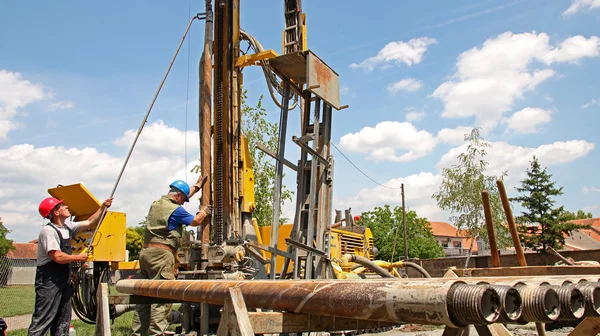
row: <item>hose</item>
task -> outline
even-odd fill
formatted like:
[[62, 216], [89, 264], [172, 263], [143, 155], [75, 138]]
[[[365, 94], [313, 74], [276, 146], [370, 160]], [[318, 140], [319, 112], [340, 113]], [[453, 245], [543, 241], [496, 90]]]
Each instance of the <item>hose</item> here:
[[[269, 93], [272, 99], [279, 108], [283, 108], [282, 103], [276, 98], [275, 91], [276, 91], [283, 96], [283, 87], [272, 70], [269, 64], [269, 60], [260, 60], [259, 62], [263, 71], [268, 89], [269, 89]], [[244, 40], [246, 40], [255, 51], [257, 53], [264, 51], [264, 48], [257, 39], [242, 29], [240, 29], [240, 37]], [[293, 110], [298, 104], [298, 97], [295, 93], [293, 96], [293, 104], [287, 110]]]
[[370, 269], [379, 275], [385, 278], [395, 278], [390, 272], [383, 268], [378, 265], [372, 261], [364, 257], [352, 254], [345, 254], [342, 258], [343, 263], [353, 262], [357, 263], [365, 267]]
[[412, 268], [416, 270], [420, 273], [426, 278], [431, 278], [430, 274], [422, 267], [416, 263], [404, 261], [402, 263], [404, 266]]

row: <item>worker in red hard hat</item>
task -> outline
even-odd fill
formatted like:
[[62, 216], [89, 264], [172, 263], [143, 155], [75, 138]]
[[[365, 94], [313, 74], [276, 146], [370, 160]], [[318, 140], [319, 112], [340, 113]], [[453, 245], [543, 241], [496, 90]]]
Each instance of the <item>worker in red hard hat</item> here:
[[78, 232], [95, 229], [100, 220], [101, 213], [112, 205], [113, 198], [106, 199], [95, 213], [86, 220], [79, 222], [65, 222], [71, 215], [67, 206], [60, 200], [53, 197], [48, 197], [41, 202], [38, 209], [41, 216], [50, 222], [41, 229], [38, 240], [37, 265], [35, 284], [35, 306], [28, 332], [29, 336], [46, 335], [49, 330], [51, 335], [68, 335], [71, 318], [71, 305], [72, 287], [70, 283], [72, 262], [83, 262], [87, 260], [88, 254], [72, 255], [71, 240]]
[[[201, 189], [206, 179], [201, 176], [191, 188], [185, 181], [177, 180], [170, 184], [168, 193], [152, 203], [146, 218], [146, 225], [144, 237], [144, 248], [140, 251], [139, 258], [140, 272], [138, 278], [160, 280], [175, 280], [175, 258], [184, 227], [205, 225], [209, 222], [204, 220], [212, 214], [210, 206], [200, 206], [198, 211], [194, 216], [181, 206]], [[163, 335], [169, 324], [167, 318], [170, 312], [171, 304], [136, 304], [132, 325], [132, 335]]]

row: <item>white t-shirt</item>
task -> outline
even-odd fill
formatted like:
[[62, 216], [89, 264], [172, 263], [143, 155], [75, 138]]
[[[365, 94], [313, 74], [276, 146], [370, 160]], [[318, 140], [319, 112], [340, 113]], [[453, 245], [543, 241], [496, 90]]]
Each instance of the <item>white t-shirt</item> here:
[[[49, 225], [45, 225], [41, 230], [38, 238], [37, 259], [37, 265], [41, 266], [53, 260], [48, 254], [51, 251], [56, 250], [60, 251], [60, 244], [62, 240], [69, 237], [69, 232], [67, 228], [63, 226], [61, 227], [55, 224], [50, 224], [57, 228], [61, 235], [61, 237], [59, 237], [55, 229]], [[69, 227], [73, 233], [73, 237], [76, 234], [81, 225], [80, 223], [65, 223], [65, 226]]]

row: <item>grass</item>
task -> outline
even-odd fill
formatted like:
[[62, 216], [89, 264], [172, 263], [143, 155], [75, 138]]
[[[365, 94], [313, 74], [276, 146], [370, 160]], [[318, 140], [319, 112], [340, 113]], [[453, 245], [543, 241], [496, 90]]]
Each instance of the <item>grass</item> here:
[[11, 286], [9, 287], [0, 287], [0, 305], [0, 317], [9, 317], [33, 313], [35, 300], [35, 291], [34, 286]]
[[[133, 312], [129, 312], [120, 316], [115, 319], [111, 326], [111, 334], [114, 336], [127, 336], [131, 334], [131, 328], [133, 316]], [[95, 333], [95, 325], [87, 324], [79, 320], [73, 320], [72, 323], [76, 331], [77, 336], [93, 336]], [[9, 333], [9, 336], [27, 336], [27, 329], [19, 329]]]
[[[133, 311], [124, 314], [116, 318], [111, 325], [111, 336], [128, 336], [131, 334], [132, 330]], [[72, 323], [75, 330], [77, 336], [95, 336], [95, 325], [88, 324], [80, 320], [73, 320]], [[27, 329], [19, 329], [8, 333], [8, 336], [27, 336]], [[174, 331], [175, 329], [175, 325], [171, 325], [167, 330]], [[172, 309], [176, 309], [176, 304], [174, 304]]]

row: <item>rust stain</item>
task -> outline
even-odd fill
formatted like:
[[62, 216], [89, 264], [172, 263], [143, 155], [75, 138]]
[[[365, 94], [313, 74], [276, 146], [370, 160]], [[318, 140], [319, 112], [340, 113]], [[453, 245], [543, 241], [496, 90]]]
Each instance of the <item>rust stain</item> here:
[[323, 97], [329, 97], [329, 89], [330, 83], [332, 79], [332, 73], [330, 69], [316, 57], [312, 57], [312, 65], [314, 70], [317, 77], [317, 84], [321, 86], [319, 88], [323, 93]]

